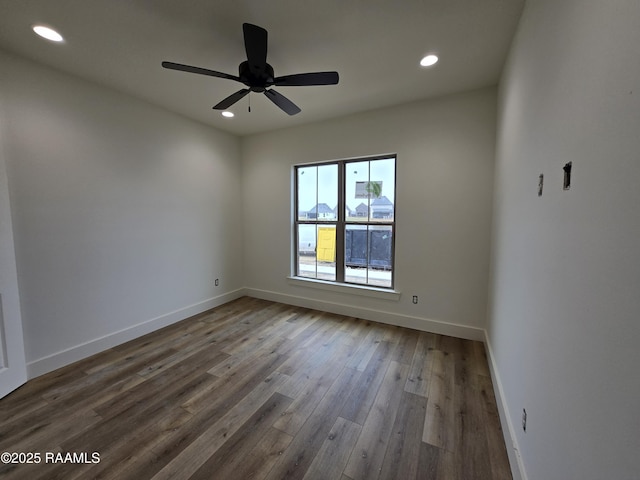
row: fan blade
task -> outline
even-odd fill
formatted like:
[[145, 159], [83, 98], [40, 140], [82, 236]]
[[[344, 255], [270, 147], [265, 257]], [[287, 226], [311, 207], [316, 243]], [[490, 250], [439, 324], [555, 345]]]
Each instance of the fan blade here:
[[266, 90], [264, 93], [270, 100], [285, 112], [289, 115], [295, 115], [301, 111], [301, 109], [283, 95], [272, 89], [270, 90]]
[[240, 78], [236, 76], [203, 68], [170, 62], [165, 61], [161, 63], [164, 68], [192, 73], [216, 77], [232, 80], [239, 81], [240, 83]]
[[339, 78], [338, 72], [332, 71], [334, 72], [320, 72], [296, 74], [278, 77], [274, 79], [273, 84], [279, 86], [301, 86], [324, 85], [333, 85], [338, 84]]
[[250, 91], [250, 89], [241, 89], [226, 98], [213, 107], [213, 109], [220, 110], [225, 110], [248, 94]]
[[258, 26], [246, 23], [244, 23], [243, 28], [245, 47], [250, 70], [252, 74], [257, 75], [266, 70], [267, 47], [268, 35], [266, 30]]

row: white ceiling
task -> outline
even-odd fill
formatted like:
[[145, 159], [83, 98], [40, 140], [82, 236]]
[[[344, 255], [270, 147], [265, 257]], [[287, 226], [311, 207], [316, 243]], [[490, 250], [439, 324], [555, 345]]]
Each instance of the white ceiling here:
[[[243, 135], [285, 127], [497, 84], [525, 0], [117, 0], [0, 0], [0, 48], [5, 50], [135, 96], [228, 132]], [[274, 68], [277, 76], [314, 71], [337, 70], [341, 81], [335, 86], [283, 87], [277, 89], [303, 109], [299, 115], [289, 117], [261, 94], [250, 94], [231, 108], [237, 116], [227, 120], [210, 107], [244, 86], [234, 81], [162, 69], [162, 60], [193, 65], [236, 75], [239, 63], [246, 59], [242, 31], [244, 21], [261, 26], [269, 31], [268, 61]], [[40, 39], [30, 29], [36, 23], [47, 24], [57, 29], [65, 38], [65, 43], [57, 44]], [[438, 53], [440, 61], [435, 67], [421, 68], [418, 61], [428, 53]], [[251, 97], [251, 114], [246, 110]]]

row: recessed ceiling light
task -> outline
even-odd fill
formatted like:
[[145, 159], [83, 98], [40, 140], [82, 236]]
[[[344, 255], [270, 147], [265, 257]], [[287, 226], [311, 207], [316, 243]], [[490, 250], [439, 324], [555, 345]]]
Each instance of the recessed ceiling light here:
[[223, 111], [222, 114], [222, 116], [229, 118], [230, 118], [234, 117], [234, 113], [230, 111]]
[[420, 61], [420, 66], [426, 67], [431, 66], [438, 62], [438, 57], [435, 55], [431, 54], [426, 56]]
[[63, 42], [63, 37], [59, 33], [52, 29], [48, 27], [41, 25], [34, 25], [32, 28], [35, 33], [42, 37], [51, 41], [58, 42]]

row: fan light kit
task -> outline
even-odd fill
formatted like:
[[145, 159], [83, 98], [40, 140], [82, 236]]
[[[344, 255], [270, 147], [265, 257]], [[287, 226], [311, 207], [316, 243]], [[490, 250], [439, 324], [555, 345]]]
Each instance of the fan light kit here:
[[438, 62], [438, 57], [435, 55], [431, 54], [426, 56], [420, 61], [420, 66], [426, 67], [431, 66]]
[[234, 117], [234, 113], [230, 111], [224, 111], [220, 114], [223, 116], [227, 118], [231, 118]]
[[262, 93], [277, 106], [289, 115], [295, 115], [301, 111], [299, 107], [286, 97], [270, 87], [275, 86], [297, 86], [334, 85], [338, 83], [339, 77], [338, 73], [334, 71], [295, 74], [278, 77], [274, 76], [274, 68], [266, 62], [267, 54], [267, 32], [264, 28], [244, 22], [243, 29], [245, 48], [247, 60], [240, 63], [238, 76], [198, 67], [169, 62], [161, 62], [164, 68], [227, 79], [242, 83], [248, 88], [241, 89], [219, 102], [213, 109], [220, 110], [226, 110], [241, 99], [251, 92]]
[[35, 33], [40, 36], [48, 40], [55, 42], [63, 42], [63, 37], [59, 33], [49, 27], [41, 25], [34, 25], [32, 28]]

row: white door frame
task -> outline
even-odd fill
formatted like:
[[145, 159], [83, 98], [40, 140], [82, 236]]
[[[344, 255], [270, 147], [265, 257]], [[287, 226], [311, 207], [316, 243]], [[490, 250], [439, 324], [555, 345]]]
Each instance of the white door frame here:
[[0, 399], [27, 381], [27, 375], [22, 326], [13, 233], [5, 155], [6, 149], [3, 141], [2, 118], [0, 118]]

